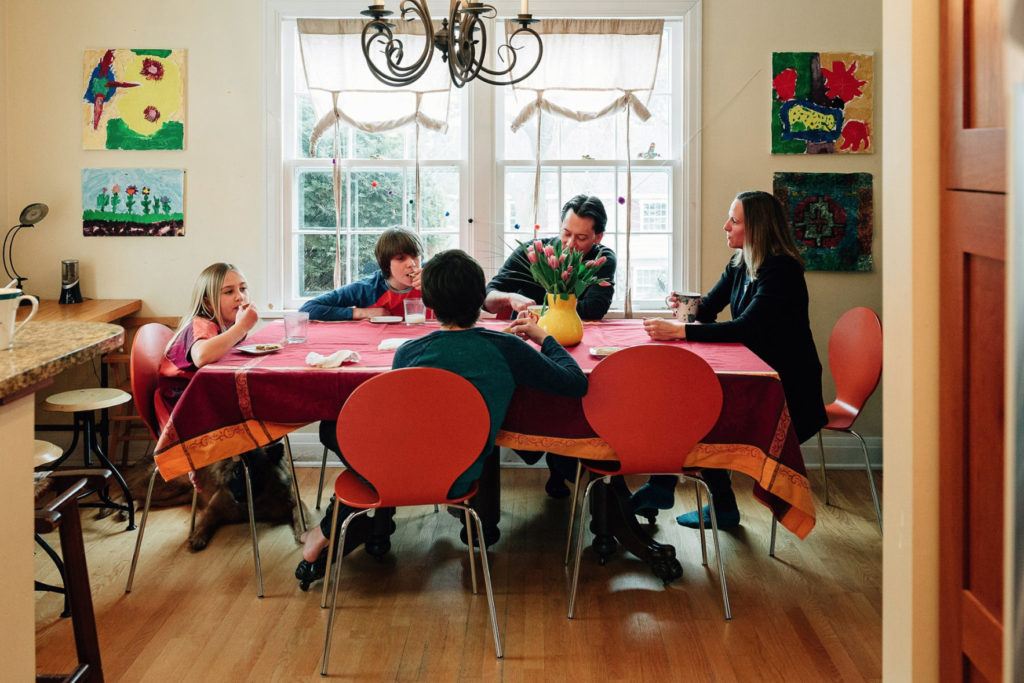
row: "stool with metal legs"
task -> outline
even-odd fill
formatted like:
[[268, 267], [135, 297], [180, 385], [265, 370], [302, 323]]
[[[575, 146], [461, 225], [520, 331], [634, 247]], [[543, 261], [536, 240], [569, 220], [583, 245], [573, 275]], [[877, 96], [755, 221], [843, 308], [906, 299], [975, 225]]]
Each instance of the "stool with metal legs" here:
[[[60, 459], [62, 452], [61, 448], [55, 444], [38, 439], [34, 441], [33, 468], [38, 468]], [[58, 586], [35, 580], [33, 588], [37, 591], [47, 591], [56, 593], [64, 596], [64, 606], [60, 617], [65, 618], [71, 615], [69, 600], [65, 586]], [[60, 557], [39, 533], [34, 533], [34, 540], [54, 563], [63, 582], [65, 574], [64, 565]]]
[[83, 443], [84, 467], [92, 467], [92, 454], [96, 455], [102, 467], [111, 471], [124, 495], [125, 504], [116, 503], [109, 497], [109, 490], [106, 486], [96, 491], [101, 499], [101, 503], [82, 503], [79, 507], [101, 507], [121, 510], [127, 513], [128, 530], [135, 530], [134, 513], [134, 502], [127, 484], [123, 477], [110, 461], [101, 447], [95, 417], [95, 411], [120, 405], [131, 400], [131, 395], [119, 389], [113, 388], [94, 388], [62, 392], [48, 397], [43, 404], [43, 408], [48, 411], [73, 413], [74, 429], [71, 445], [58, 460], [52, 463], [51, 469], [56, 469], [73, 453], [81, 435]]

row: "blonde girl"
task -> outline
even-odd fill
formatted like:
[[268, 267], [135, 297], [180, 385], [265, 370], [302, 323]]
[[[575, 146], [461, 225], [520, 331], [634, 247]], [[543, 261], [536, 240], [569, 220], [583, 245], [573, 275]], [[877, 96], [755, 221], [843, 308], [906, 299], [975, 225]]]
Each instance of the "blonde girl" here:
[[233, 347], [244, 340], [259, 319], [258, 310], [250, 303], [245, 275], [233, 264], [220, 262], [210, 265], [201, 272], [194, 286], [188, 310], [167, 347], [160, 368], [159, 394], [169, 409], [173, 407], [199, 368], [220, 359]]

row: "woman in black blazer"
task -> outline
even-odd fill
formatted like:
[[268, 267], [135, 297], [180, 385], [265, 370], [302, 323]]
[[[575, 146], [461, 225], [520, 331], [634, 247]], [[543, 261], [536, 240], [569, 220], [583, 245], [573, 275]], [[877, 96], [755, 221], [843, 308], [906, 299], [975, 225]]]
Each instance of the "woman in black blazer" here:
[[[644, 320], [645, 329], [653, 340], [685, 339], [703, 342], [742, 342], [779, 374], [796, 433], [801, 443], [816, 434], [827, 421], [821, 390], [822, 369], [809, 325], [808, 298], [803, 265], [782, 206], [773, 195], [759, 191], [741, 192], [732, 203], [724, 228], [728, 245], [736, 251], [718, 282], [699, 303], [696, 324], [686, 324], [673, 319], [657, 318]], [[701, 473], [712, 492], [719, 528], [727, 528], [739, 525], [739, 515], [727, 470], [705, 469]], [[635, 511], [672, 508], [675, 477], [653, 477], [650, 482], [632, 496]], [[706, 505], [703, 510], [680, 515], [676, 520], [683, 526], [698, 528], [700, 513], [710, 525], [710, 517]], [[729, 304], [732, 321], [716, 322], [717, 315]]]

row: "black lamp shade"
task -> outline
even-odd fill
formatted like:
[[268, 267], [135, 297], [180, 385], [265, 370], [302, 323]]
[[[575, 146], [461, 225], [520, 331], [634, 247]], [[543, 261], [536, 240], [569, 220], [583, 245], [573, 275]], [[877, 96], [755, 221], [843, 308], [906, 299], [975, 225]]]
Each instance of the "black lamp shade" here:
[[23, 226], [33, 226], [48, 215], [48, 205], [41, 203], [32, 203], [25, 207], [20, 214], [19, 221]]

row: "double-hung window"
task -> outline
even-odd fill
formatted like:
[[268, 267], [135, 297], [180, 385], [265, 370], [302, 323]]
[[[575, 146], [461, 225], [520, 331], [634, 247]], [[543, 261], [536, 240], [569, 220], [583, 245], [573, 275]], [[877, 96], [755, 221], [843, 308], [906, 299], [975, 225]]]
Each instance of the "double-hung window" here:
[[[371, 134], [341, 123], [336, 149], [334, 132], [323, 133], [313, 151], [308, 145], [316, 120], [305, 81], [296, 18], [358, 17], [365, 3], [268, 0], [264, 23], [267, 51], [264, 62], [267, 96], [267, 271], [273, 305], [289, 309], [333, 287], [337, 229], [342, 283], [352, 282], [376, 271], [372, 248], [381, 230], [396, 224], [414, 228], [419, 209], [419, 230], [428, 254], [458, 246], [475, 256], [491, 276], [518, 241], [532, 239], [536, 224], [542, 237], [558, 234], [560, 205], [577, 193], [598, 195], [610, 216], [603, 243], [617, 251], [619, 267], [613, 312], [623, 310], [626, 274], [626, 211], [631, 211], [630, 276], [633, 311], [659, 309], [668, 290], [698, 287], [699, 207], [699, 108], [700, 2], [644, 2], [644, 12], [665, 18], [656, 82], [647, 104], [652, 116], [645, 123], [633, 116], [629, 131], [630, 149], [626, 148], [626, 115], [620, 114], [585, 122], [555, 117], [545, 118], [541, 130], [536, 222], [534, 216], [537, 129], [535, 118], [513, 133], [510, 125], [518, 108], [511, 88], [478, 83], [451, 90], [446, 133], [412, 126]], [[585, 16], [593, 12], [592, 3], [553, 0], [533, 5], [538, 17]], [[515, 15], [519, 3], [495, 2], [499, 17]], [[620, 4], [604, 3], [601, 16], [613, 17]], [[631, 201], [627, 204], [627, 154], [631, 171]], [[340, 172], [337, 202], [332, 177], [336, 165]], [[419, 208], [415, 205], [417, 158], [419, 167]], [[501, 35], [503, 21], [490, 22], [495, 35]], [[357, 49], [351, 59], [365, 59]]]

